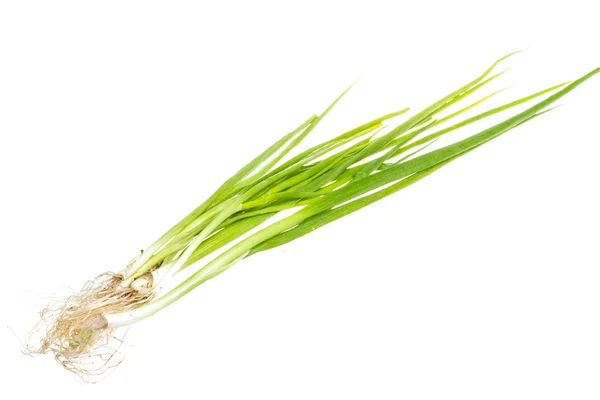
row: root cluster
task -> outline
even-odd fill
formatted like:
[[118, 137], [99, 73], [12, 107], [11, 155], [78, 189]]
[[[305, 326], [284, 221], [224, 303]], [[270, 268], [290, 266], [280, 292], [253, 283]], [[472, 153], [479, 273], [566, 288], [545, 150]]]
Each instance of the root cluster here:
[[79, 292], [60, 300], [54, 300], [40, 313], [41, 319], [28, 338], [26, 352], [31, 355], [51, 353], [62, 366], [87, 380], [94, 376], [99, 376], [122, 361], [122, 355], [119, 351], [122, 341], [117, 332], [109, 326], [104, 315], [120, 313], [136, 308], [150, 300], [152, 296], [151, 291], [141, 291], [120, 285], [123, 276], [110, 273], [105, 273], [86, 283]]

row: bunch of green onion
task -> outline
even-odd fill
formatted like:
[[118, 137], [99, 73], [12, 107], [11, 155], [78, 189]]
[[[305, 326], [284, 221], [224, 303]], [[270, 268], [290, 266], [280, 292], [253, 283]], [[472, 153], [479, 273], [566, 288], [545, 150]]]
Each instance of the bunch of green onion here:
[[[350, 88], [339, 97], [321, 114], [313, 116], [264, 151], [227, 180], [203, 203], [154, 242], [118, 274], [107, 273], [88, 283], [80, 292], [46, 309], [41, 315], [47, 325], [39, 352], [52, 352], [63, 366], [77, 372], [85, 371], [88, 359], [98, 356], [117, 328], [132, 325], [162, 310], [201, 284], [225, 271], [241, 260], [260, 252], [285, 244], [419, 181], [466, 153], [549, 110], [549, 106], [600, 71], [596, 69], [576, 80], [551, 87], [465, 119], [459, 117], [498, 92], [467, 103], [454, 112], [443, 114], [447, 109], [460, 103], [499, 77], [503, 72], [493, 74], [496, 66], [510, 55], [497, 61], [480, 76], [386, 131], [382, 129], [384, 122], [406, 113], [406, 109], [384, 115], [282, 161], [287, 155], [307, 137]], [[529, 102], [535, 102], [529, 107], [478, 133], [435, 150], [423, 151], [442, 135]], [[194, 272], [181, 279], [181, 271], [192, 267]], [[456, 120], [452, 125], [440, 129], [441, 124]], [[211, 261], [204, 263], [198, 262], [212, 254]]]

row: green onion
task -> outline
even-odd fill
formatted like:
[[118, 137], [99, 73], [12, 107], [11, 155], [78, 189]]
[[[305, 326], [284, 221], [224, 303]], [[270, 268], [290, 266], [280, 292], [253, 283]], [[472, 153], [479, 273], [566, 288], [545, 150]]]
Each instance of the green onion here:
[[[90, 282], [80, 291], [59, 304], [48, 307], [41, 315], [47, 326], [38, 352], [52, 352], [60, 363], [68, 369], [80, 373], [89, 372], [92, 359], [106, 360], [104, 350], [117, 328], [132, 325], [164, 309], [198, 286], [232, 267], [235, 263], [260, 252], [283, 245], [417, 182], [451, 162], [493, 139], [549, 111], [552, 104], [600, 71], [596, 69], [574, 81], [553, 86], [462, 120], [457, 120], [462, 114], [475, 108], [505, 89], [498, 90], [460, 107], [457, 111], [444, 115], [445, 111], [493, 83], [503, 72], [492, 74], [499, 64], [511, 55], [500, 59], [478, 77], [391, 128], [385, 126], [405, 114], [408, 108], [386, 114], [302, 152], [282, 162], [317, 126], [352, 86], [345, 91], [322, 114], [312, 116], [256, 157], [226, 181], [202, 204], [160, 237], [118, 274], [107, 273]], [[466, 126], [535, 100], [534, 104], [475, 134], [440, 148], [430, 150], [430, 146], [441, 137]], [[199, 263], [213, 253], [218, 253], [209, 262]], [[454, 120], [451, 126], [439, 129], [439, 125]], [[181, 278], [185, 269], [187, 278]]]

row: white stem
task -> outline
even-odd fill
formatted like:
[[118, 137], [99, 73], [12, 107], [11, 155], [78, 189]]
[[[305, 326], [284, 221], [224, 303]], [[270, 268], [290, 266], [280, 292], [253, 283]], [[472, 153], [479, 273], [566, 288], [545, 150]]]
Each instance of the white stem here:
[[[109, 328], [117, 328], [131, 325], [154, 314], [165, 307], [165, 303], [170, 303], [169, 299], [160, 298], [143, 305], [142, 307], [118, 314], [112, 314], [104, 315]], [[212, 268], [206, 271], [205, 280], [210, 279], [215, 272], [215, 270], [226, 270], [247, 256], [248, 252], [246, 252], [233, 261], [227, 262], [226, 259], [220, 259], [215, 263], [211, 263]], [[189, 282], [184, 282], [183, 285], [189, 284]], [[165, 294], [168, 296], [171, 292]]]
[[164, 278], [168, 275], [167, 274], [173, 265], [173, 263], [169, 263], [171, 264], [164, 265], [154, 271], [152, 271], [152, 273], [154, 280], [154, 289], [153, 289], [158, 295], [163, 288], [166, 283]]
[[172, 278], [183, 266], [192, 255], [193, 253], [204, 240], [225, 220], [231, 215], [241, 210], [242, 206], [242, 199], [237, 199], [235, 198], [230, 201], [228, 206], [220, 213], [192, 240], [187, 248], [174, 264], [169, 267], [161, 281], [167, 284]]

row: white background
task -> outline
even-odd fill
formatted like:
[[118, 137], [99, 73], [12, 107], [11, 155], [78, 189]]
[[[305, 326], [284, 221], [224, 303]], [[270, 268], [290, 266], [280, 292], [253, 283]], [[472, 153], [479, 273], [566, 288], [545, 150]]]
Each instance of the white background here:
[[600, 305], [598, 175], [600, 76], [561, 100], [562, 107], [490, 143], [408, 189], [291, 244], [247, 259], [154, 317], [135, 326], [127, 336], [127, 360], [98, 385], [85, 385], [48, 357], [22, 357], [19, 342], [33, 324], [48, 295], [79, 286], [102, 271], [117, 270], [197, 204], [246, 161], [315, 112], [319, 112], [358, 76], [367, 75], [309, 139], [314, 144], [384, 113], [409, 105], [416, 110], [472, 79], [500, 55], [529, 46], [529, 51], [507, 62], [514, 69], [497, 85], [518, 84], [498, 100], [503, 101], [579, 76], [600, 65], [598, 16], [593, 1], [296, 2], [3, 1], [0, 6], [0, 239], [2, 269], [0, 351], [2, 394], [7, 398], [80, 399], [194, 397], [206, 399], [329, 399], [333, 398], [420, 399], [597, 399], [600, 395]]

